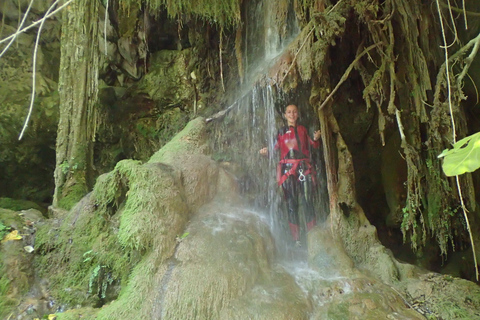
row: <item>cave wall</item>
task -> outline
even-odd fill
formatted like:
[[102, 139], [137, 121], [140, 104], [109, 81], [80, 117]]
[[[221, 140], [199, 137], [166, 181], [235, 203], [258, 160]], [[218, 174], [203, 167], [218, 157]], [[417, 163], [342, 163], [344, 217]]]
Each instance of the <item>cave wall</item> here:
[[[94, 132], [93, 141], [93, 175], [86, 180], [93, 180], [99, 175], [112, 169], [118, 161], [127, 158], [145, 160], [166, 143], [192, 118], [221, 108], [222, 97], [215, 96], [220, 84], [218, 56], [219, 29], [215, 26], [190, 16], [180, 21], [168, 15], [165, 8], [156, 11], [146, 6], [133, 5], [128, 9], [118, 1], [110, 1], [108, 18], [105, 24], [105, 7], [99, 6], [99, 26], [98, 47], [100, 51], [98, 74], [98, 100], [92, 125]], [[58, 88], [60, 52], [60, 37], [62, 16], [61, 12], [44, 22], [37, 54], [36, 96], [34, 101], [32, 117], [22, 140], [17, 140], [28, 112], [31, 91], [32, 63], [32, 53], [38, 29], [32, 28], [19, 35], [0, 60], [1, 74], [0, 90], [2, 95], [2, 112], [0, 118], [0, 197], [31, 200], [47, 206], [52, 202], [54, 184], [55, 154], [60, 102]], [[28, 5], [24, 3], [7, 0], [0, 8], [2, 18], [2, 37], [13, 33]], [[35, 2], [26, 22], [37, 20], [44, 16], [48, 8], [48, 2]], [[75, 170], [75, 163], [62, 162], [59, 169], [64, 173]], [[231, 64], [232, 56], [225, 55], [224, 64]], [[233, 48], [234, 42], [225, 42], [225, 48]], [[229, 77], [228, 67], [224, 69], [224, 77]], [[5, 48], [6, 41], [0, 47]]]

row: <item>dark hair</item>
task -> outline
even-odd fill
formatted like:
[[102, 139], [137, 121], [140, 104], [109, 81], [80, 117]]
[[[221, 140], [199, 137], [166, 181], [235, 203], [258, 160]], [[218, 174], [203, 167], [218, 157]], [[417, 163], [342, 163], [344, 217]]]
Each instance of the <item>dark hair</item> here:
[[284, 106], [283, 111], [283, 113], [285, 113], [288, 106], [292, 106], [291, 105], [296, 107], [299, 112], [299, 108], [297, 104], [293, 103], [288, 103]]

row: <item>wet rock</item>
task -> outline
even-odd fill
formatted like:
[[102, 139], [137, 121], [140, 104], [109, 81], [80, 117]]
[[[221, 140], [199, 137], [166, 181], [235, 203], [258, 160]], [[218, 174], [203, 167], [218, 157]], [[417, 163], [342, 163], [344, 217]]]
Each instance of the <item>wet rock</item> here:
[[165, 290], [163, 301], [162, 315], [169, 319], [190, 319], [196, 317], [210, 319], [219, 318], [221, 310], [227, 306], [233, 301], [253, 289], [255, 283], [269, 274], [271, 266], [273, 244], [268, 232], [267, 224], [262, 224], [254, 214], [217, 203], [212, 203], [200, 209], [199, 213], [193, 218], [186, 230], [189, 234], [179, 245], [175, 255], [176, 265], [171, 274]]
[[480, 287], [473, 282], [447, 275], [442, 275], [435, 273], [426, 272], [414, 278], [406, 279], [395, 286], [404, 293], [414, 307], [426, 316], [435, 317], [443, 319], [476, 319], [480, 318]]
[[185, 189], [187, 203], [193, 210], [197, 209], [202, 205], [212, 199], [217, 194], [217, 183], [219, 172], [219, 166], [206, 154], [208, 150], [206, 128], [204, 118], [197, 118], [189, 123], [184, 129], [162, 148], [151, 157], [149, 163], [160, 162], [169, 165], [176, 169], [181, 178], [182, 183]]
[[325, 226], [320, 226], [311, 230], [308, 235], [308, 249], [310, 264], [320, 272], [329, 276], [341, 276], [339, 275], [347, 276], [352, 274], [354, 265], [352, 260], [348, 256], [345, 251], [341, 242], [333, 237], [330, 230]]

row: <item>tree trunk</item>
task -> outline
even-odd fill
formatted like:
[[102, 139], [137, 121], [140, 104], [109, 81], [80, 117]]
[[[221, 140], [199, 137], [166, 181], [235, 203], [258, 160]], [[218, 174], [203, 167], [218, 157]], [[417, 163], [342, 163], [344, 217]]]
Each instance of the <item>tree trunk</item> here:
[[62, 29], [59, 85], [60, 105], [60, 115], [57, 138], [55, 181], [55, 186], [53, 206], [69, 209], [88, 192], [91, 187], [91, 180], [93, 171], [92, 158], [95, 133], [95, 106], [97, 101], [98, 81], [98, 63], [99, 59], [98, 42], [99, 21], [98, 8], [98, 1], [84, 0], [76, 0], [64, 12]]

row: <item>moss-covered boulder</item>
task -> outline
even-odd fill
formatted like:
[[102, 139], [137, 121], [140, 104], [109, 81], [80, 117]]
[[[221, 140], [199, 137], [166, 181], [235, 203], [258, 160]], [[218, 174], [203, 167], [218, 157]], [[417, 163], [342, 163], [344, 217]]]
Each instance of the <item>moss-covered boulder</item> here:
[[168, 143], [150, 158], [149, 163], [153, 163], [160, 162], [171, 166], [176, 169], [179, 174], [185, 189], [186, 200], [189, 206], [193, 209], [198, 209], [201, 205], [210, 201], [217, 193], [217, 181], [219, 177], [220, 166], [209, 156], [209, 148], [207, 144], [207, 134], [204, 119], [200, 117], [193, 120], [178, 134]]
[[196, 58], [191, 49], [185, 49], [180, 51], [172, 50], [161, 50], [151, 55], [150, 62], [150, 67], [149, 71], [138, 84], [138, 89], [139, 93], [146, 94], [155, 102], [160, 109], [165, 109], [177, 106], [187, 106], [193, 109], [193, 105], [196, 98], [194, 80], [191, 75]]

